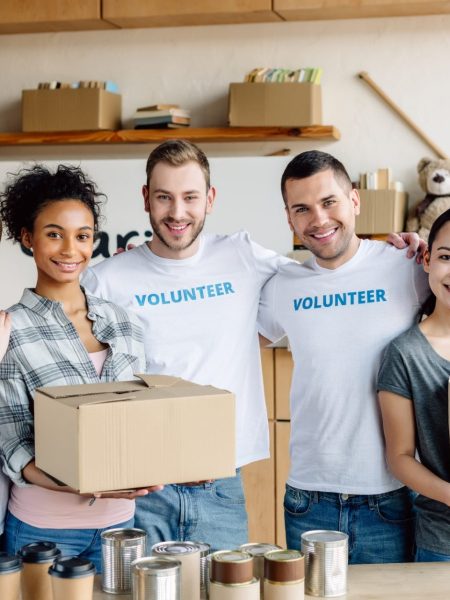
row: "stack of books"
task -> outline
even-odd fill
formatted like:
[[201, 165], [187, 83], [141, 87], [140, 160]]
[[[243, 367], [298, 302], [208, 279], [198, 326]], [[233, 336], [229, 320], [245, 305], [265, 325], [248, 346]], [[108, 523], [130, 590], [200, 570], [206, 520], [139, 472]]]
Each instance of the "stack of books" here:
[[402, 182], [393, 180], [392, 173], [390, 168], [380, 168], [375, 171], [370, 171], [360, 174], [359, 182], [354, 186], [359, 189], [364, 190], [387, 190], [404, 191], [404, 187]]
[[320, 68], [300, 68], [295, 70], [282, 68], [255, 68], [246, 75], [243, 82], [274, 82], [278, 83], [295, 82], [305, 82], [316, 84], [320, 84], [323, 70]]
[[83, 81], [79, 81], [70, 83], [66, 82], [55, 81], [45, 82], [39, 82], [37, 89], [61, 89], [70, 88], [74, 89], [85, 88], [89, 88], [104, 89], [107, 91], [114, 93], [118, 93], [119, 89], [116, 83], [111, 81], [87, 80]]
[[136, 111], [133, 119], [134, 129], [172, 128], [179, 128], [186, 127], [190, 125], [191, 116], [188, 110], [180, 108], [180, 105], [170, 104], [157, 104], [138, 108]]

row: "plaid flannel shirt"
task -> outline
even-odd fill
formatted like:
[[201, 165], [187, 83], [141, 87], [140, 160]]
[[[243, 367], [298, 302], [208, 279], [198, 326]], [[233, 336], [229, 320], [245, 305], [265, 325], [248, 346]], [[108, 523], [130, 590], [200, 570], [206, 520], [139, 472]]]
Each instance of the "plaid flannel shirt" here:
[[88, 317], [93, 323], [92, 331], [97, 340], [109, 347], [100, 378], [97, 373], [88, 353], [72, 323], [65, 314], [61, 303], [52, 301], [26, 289], [19, 303], [8, 309], [12, 316], [12, 332], [7, 352], [0, 364], [0, 455], [3, 465], [3, 470], [17, 485], [27, 485], [20, 472], [34, 456], [33, 392], [37, 387], [93, 383], [133, 379], [133, 373], [145, 372], [145, 358], [142, 328], [130, 319], [125, 310], [109, 302], [86, 294]]

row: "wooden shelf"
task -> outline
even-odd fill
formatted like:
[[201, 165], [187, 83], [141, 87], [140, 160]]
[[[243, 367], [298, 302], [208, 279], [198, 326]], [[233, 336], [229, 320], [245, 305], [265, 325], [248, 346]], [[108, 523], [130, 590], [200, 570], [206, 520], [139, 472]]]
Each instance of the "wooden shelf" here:
[[228, 127], [206, 128], [164, 129], [100, 131], [64, 132], [36, 133], [0, 133], [0, 146], [8, 146], [73, 145], [144, 144], [158, 144], [166, 139], [181, 138], [196, 142], [239, 142], [290, 141], [305, 139], [315, 139], [336, 140], [340, 139], [340, 131], [333, 126], [323, 125], [287, 128], [283, 127]]

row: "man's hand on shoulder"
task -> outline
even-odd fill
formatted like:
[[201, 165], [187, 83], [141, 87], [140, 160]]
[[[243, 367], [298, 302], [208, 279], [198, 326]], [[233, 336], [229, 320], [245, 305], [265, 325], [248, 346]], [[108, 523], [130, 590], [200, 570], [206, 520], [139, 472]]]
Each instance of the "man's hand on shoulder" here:
[[113, 255], [115, 256], [119, 254], [123, 253], [136, 247], [136, 245], [131, 243], [127, 245], [126, 249], [121, 247], [117, 248]]
[[399, 249], [408, 248], [407, 255], [408, 258], [416, 258], [416, 262], [420, 265], [423, 261], [423, 256], [427, 246], [426, 242], [419, 237], [417, 233], [413, 232], [404, 232], [400, 233], [390, 233], [387, 238], [387, 242]]

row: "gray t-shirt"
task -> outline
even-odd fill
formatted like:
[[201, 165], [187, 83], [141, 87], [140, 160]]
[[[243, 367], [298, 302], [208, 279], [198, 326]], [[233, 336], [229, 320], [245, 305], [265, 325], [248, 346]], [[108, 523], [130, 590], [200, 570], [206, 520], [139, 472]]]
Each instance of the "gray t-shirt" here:
[[[385, 351], [379, 373], [377, 389], [391, 392], [413, 401], [415, 414], [417, 451], [422, 464], [443, 480], [450, 482], [450, 451], [448, 411], [448, 383], [450, 375], [450, 362], [437, 354], [416, 324], [392, 341]], [[416, 499], [417, 517], [416, 542], [418, 547], [431, 551], [448, 555], [450, 551], [450, 508], [440, 502], [419, 495]]]

